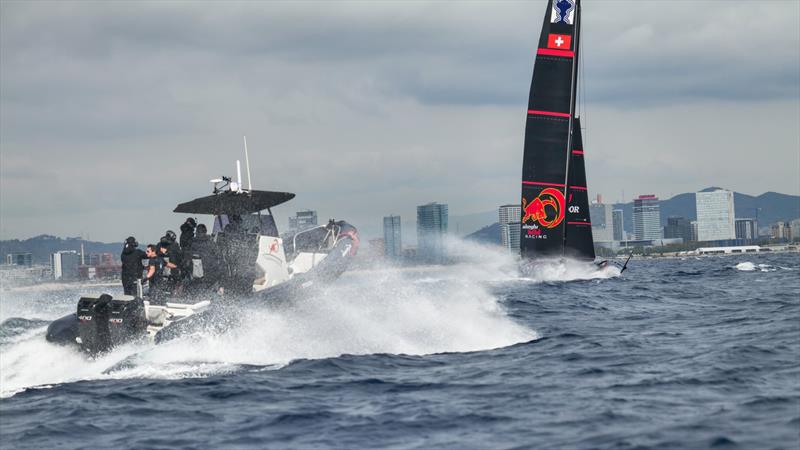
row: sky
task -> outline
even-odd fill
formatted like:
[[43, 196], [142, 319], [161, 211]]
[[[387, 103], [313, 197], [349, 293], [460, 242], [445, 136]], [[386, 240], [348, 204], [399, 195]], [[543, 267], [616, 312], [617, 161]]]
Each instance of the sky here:
[[[296, 192], [296, 199], [273, 210], [284, 229], [289, 215], [300, 209], [316, 209], [321, 219], [347, 219], [367, 237], [378, 237], [383, 215], [401, 214], [405, 236], [413, 232], [417, 205], [435, 201], [448, 204], [451, 216], [496, 210], [498, 205], [518, 202], [526, 109], [536, 48], [546, 1], [220, 2], [0, 2], [0, 239], [25, 238], [45, 233], [114, 242], [133, 234], [142, 242], [156, 240], [168, 228], [176, 230], [185, 217], [170, 212], [178, 203], [211, 193], [210, 178], [235, 174], [235, 159], [243, 159], [242, 135], [247, 135], [254, 189]], [[800, 1], [596, 1], [584, 0], [579, 101], [590, 195], [601, 193], [607, 201], [629, 201], [638, 194], [655, 194], [663, 198], [716, 185], [755, 196], [767, 191], [800, 195]]]

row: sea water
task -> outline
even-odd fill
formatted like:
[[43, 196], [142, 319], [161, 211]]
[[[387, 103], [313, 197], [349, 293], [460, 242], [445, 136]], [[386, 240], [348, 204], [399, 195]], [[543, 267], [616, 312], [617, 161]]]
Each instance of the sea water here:
[[633, 260], [624, 275], [609, 270], [598, 276], [578, 265], [557, 264], [529, 277], [519, 277], [514, 260], [498, 251], [485, 249], [457, 253], [458, 265], [416, 268], [377, 267], [350, 271], [319, 295], [278, 306], [247, 307], [227, 333], [198, 333], [157, 346], [130, 344], [90, 361], [75, 350], [44, 342], [44, 331], [51, 320], [73, 311], [80, 293], [118, 292], [119, 288], [57, 284], [0, 292], [0, 448], [602, 448], [798, 448], [800, 444], [800, 258], [797, 253], [675, 259]]

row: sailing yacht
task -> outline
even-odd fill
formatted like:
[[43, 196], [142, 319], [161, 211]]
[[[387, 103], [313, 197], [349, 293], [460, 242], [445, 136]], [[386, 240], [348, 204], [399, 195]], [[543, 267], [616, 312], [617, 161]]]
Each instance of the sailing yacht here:
[[522, 208], [520, 226], [520, 252], [524, 262], [567, 258], [591, 262], [595, 261], [595, 255], [589, 211], [589, 205], [580, 120], [576, 115], [581, 11], [580, 0], [549, 0], [537, 49], [527, 111], [522, 174]]

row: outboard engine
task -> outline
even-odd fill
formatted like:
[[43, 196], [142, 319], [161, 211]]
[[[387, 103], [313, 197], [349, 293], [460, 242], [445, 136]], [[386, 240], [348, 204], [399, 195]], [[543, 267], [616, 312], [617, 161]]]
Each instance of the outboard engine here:
[[119, 345], [146, 335], [147, 323], [145, 316], [144, 305], [141, 299], [115, 299], [111, 300], [109, 309], [108, 326], [110, 333], [110, 338], [111, 346]]
[[77, 313], [78, 323], [78, 332], [82, 349], [93, 355], [107, 351], [116, 346], [130, 341], [146, 334], [147, 325], [143, 302], [139, 299], [128, 297], [124, 299], [113, 299], [109, 294], [104, 294], [97, 298], [84, 297], [79, 300]]
[[79, 300], [77, 309], [78, 327], [80, 341], [82, 349], [91, 354], [96, 354], [107, 350], [111, 348], [111, 339], [109, 327], [109, 322], [110, 304], [112, 300], [111, 296], [107, 294], [103, 294], [99, 298], [83, 297]]

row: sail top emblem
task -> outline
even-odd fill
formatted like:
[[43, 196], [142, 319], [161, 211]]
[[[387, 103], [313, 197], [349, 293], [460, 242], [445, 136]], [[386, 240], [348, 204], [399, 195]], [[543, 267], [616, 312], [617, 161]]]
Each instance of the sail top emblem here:
[[574, 14], [575, 10], [575, 0], [552, 0], [551, 23], [564, 23], [568, 25], [573, 25]]

